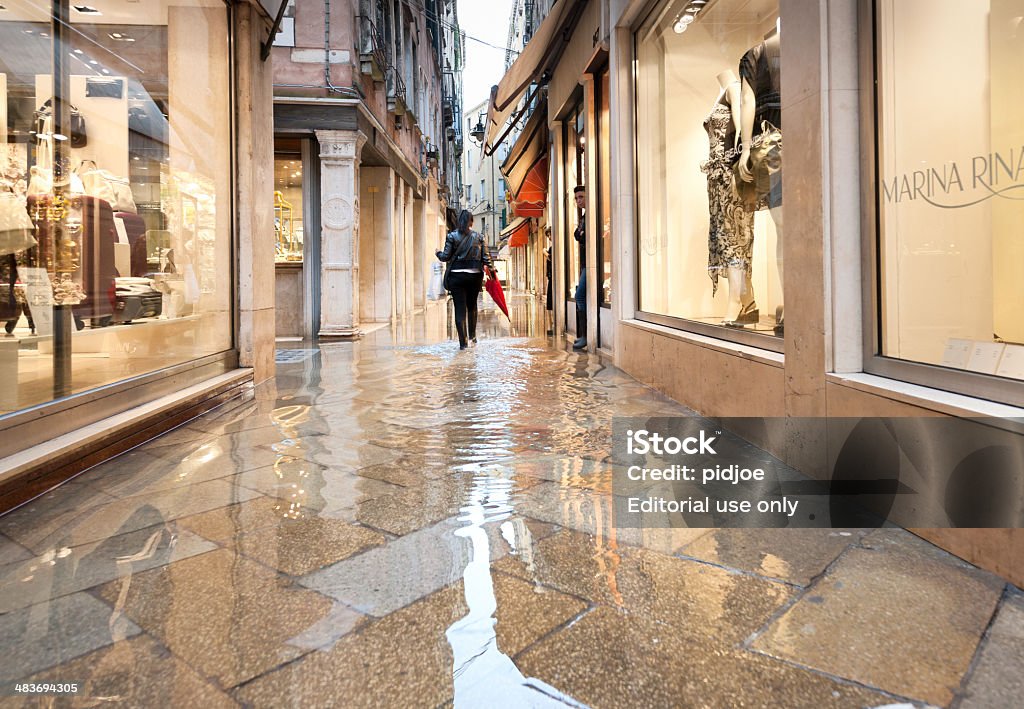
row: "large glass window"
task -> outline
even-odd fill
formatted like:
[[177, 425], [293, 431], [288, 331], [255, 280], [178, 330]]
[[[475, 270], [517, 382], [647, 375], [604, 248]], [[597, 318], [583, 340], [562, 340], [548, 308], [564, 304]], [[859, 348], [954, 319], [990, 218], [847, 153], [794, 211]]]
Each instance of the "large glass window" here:
[[1024, 60], [1024, 3], [1019, 0], [879, 0], [877, 4], [877, 85], [880, 348], [882, 356], [1024, 381], [1024, 120], [1024, 79], [1020, 76]]
[[611, 307], [612, 254], [611, 221], [610, 99], [610, 75], [606, 67], [595, 82], [597, 93], [596, 101], [597, 111], [596, 115], [598, 138], [596, 148], [597, 152], [598, 200], [598, 238], [597, 247], [600, 258], [598, 262], [600, 282], [598, 293], [599, 306]]
[[635, 35], [636, 71], [640, 311], [658, 316], [693, 321], [723, 334], [727, 327], [778, 336], [783, 333], [782, 261], [781, 86], [779, 6], [777, 0], [707, 3], [700, 0], [680, 0], [657, 5]]
[[274, 204], [275, 226], [275, 258], [277, 263], [301, 263], [303, 259], [303, 250], [305, 234], [303, 212], [303, 192], [304, 179], [302, 153], [300, 140], [275, 140], [275, 181]]
[[222, 0], [155, 0], [138, 3], [93, 2], [89, 4], [3, 0], [0, 21], [0, 315], [7, 337], [0, 340], [0, 367], [7, 382], [0, 397], [0, 415], [232, 348], [231, 126], [228, 9]]
[[564, 196], [564, 222], [566, 265], [565, 282], [567, 286], [566, 299], [570, 301], [574, 299], [581, 271], [580, 247], [574, 237], [575, 231], [585, 217], [583, 212], [577, 206], [574, 190], [577, 186], [585, 186], [586, 167], [585, 162], [585, 116], [581, 100], [571, 111], [563, 123], [563, 168], [567, 190]]

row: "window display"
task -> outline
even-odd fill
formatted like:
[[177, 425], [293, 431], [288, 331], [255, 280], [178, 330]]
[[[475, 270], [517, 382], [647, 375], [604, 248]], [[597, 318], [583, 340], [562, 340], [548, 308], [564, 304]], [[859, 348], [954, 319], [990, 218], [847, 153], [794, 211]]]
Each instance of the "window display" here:
[[606, 67], [595, 82], [597, 93], [597, 125], [598, 139], [597, 148], [598, 158], [597, 162], [598, 168], [597, 173], [599, 185], [598, 198], [599, 211], [598, 216], [598, 252], [602, 255], [599, 264], [600, 286], [598, 290], [599, 305], [607, 308], [611, 306], [612, 292], [612, 271], [611, 198], [611, 160], [610, 115], [610, 75]]
[[0, 402], [0, 415], [232, 348], [230, 51], [227, 7], [219, 0], [157, 0], [145, 3], [96, 2], [86, 10], [65, 1], [44, 4], [7, 0], [0, 16], [0, 266], [0, 316], [6, 335], [0, 366], [11, 382]]
[[301, 263], [303, 259], [304, 229], [303, 210], [303, 167], [301, 149], [297, 143], [293, 148], [284, 144], [294, 141], [280, 141], [282, 145], [275, 152], [275, 181], [274, 204], [275, 226], [275, 258], [278, 263]]
[[656, 6], [637, 33], [637, 151], [639, 227], [640, 310], [650, 314], [781, 336], [783, 331], [782, 264], [782, 212], [781, 27], [777, 0], [710, 4], [701, 0], [679, 0]]
[[[1024, 214], [1024, 85], [1019, 73], [1024, 59], [1024, 3], [1019, 0], [981, 0], [964, 4], [952, 0], [880, 0], [876, 5], [877, 38], [878, 184], [880, 351], [882, 356], [1024, 381], [1024, 240], [1020, 237]], [[956, 37], [956, 52], [948, 51], [948, 38]], [[924, 75], [943, 77], [940, 83], [921, 80]]]

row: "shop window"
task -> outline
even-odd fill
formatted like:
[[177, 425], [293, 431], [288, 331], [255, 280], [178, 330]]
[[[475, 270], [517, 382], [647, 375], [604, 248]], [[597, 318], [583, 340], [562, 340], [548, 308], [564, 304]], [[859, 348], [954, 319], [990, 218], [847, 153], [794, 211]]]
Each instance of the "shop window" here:
[[[642, 314], [682, 327], [730, 339], [783, 335], [781, 126], [780, 83], [781, 72], [779, 7], [777, 0], [753, 0], [741, 3], [709, 3], [693, 0], [662, 3], [654, 9], [635, 34], [636, 70], [639, 308]], [[760, 337], [766, 347], [780, 349], [782, 343]]]
[[221, 0], [178, 0], [174, 3], [123, 4], [118, 10], [84, 13], [65, 0], [51, 3], [8, 3], [0, 16], [0, 230], [0, 317], [8, 336], [0, 341], [0, 364], [7, 384], [0, 395], [0, 415], [232, 349], [231, 91], [228, 10]]
[[[921, 383], [975, 393], [974, 386], [986, 386], [991, 398], [1024, 402], [1019, 386], [1006, 387], [1006, 380], [1024, 380], [1024, 209], [1024, 84], [1019, 67], [1024, 66], [1024, 3], [1019, 0], [978, 0], [966, 3], [952, 0], [879, 0], [876, 4], [877, 83], [878, 336], [873, 355], [932, 366]], [[971, 372], [973, 376], [950, 374], [950, 369]]]
[[610, 307], [612, 294], [611, 280], [612, 276], [611, 200], [610, 121], [610, 94], [609, 73], [607, 67], [596, 80], [597, 95], [596, 99], [598, 142], [596, 147], [598, 160], [598, 236], [597, 249], [600, 256], [598, 263], [599, 286], [598, 290], [599, 306]]
[[279, 141], [275, 147], [275, 177], [274, 206], [275, 228], [275, 258], [277, 263], [299, 263], [303, 262], [304, 232], [304, 222], [303, 215], [304, 175], [300, 141]]
[[563, 122], [563, 154], [562, 159], [566, 190], [564, 197], [564, 224], [566, 264], [565, 282], [567, 286], [566, 299], [570, 301], [574, 300], [581, 271], [581, 245], [574, 239], [574, 234], [585, 218], [584, 213], [577, 206], [574, 190], [577, 186], [584, 186], [586, 172], [585, 165], [585, 116], [581, 98]]

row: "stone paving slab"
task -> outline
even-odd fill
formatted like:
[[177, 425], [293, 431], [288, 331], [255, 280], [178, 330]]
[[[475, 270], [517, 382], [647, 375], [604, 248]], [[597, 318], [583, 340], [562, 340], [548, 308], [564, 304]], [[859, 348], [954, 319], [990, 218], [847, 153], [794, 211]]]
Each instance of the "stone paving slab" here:
[[988, 634], [986, 643], [981, 651], [975, 668], [962, 694], [960, 709], [989, 709], [995, 707], [1019, 707], [1024, 701], [1024, 592], [1011, 591], [997, 614]]
[[725, 529], [712, 531], [680, 549], [681, 556], [700, 560], [801, 586], [807, 586], [831, 564], [845, 549], [859, 542], [863, 534], [862, 530], [816, 529]]
[[[103, 706], [111, 704], [132, 707], [173, 707], [177, 709], [226, 709], [239, 706], [234, 700], [205, 680], [183, 662], [147, 636], [139, 636], [93, 652], [30, 677], [26, 681], [39, 683], [75, 681], [83, 683], [80, 692], [74, 699], [77, 706]], [[40, 707], [38, 698], [16, 698], [3, 706], [18, 707]], [[70, 703], [58, 702], [57, 707]]]
[[305, 644], [291, 644], [290, 639], [300, 635], [331, 612], [333, 605], [328, 598], [286, 584], [271, 570], [227, 550], [219, 550], [181, 561], [167, 567], [135, 574], [126, 593], [121, 583], [115, 581], [100, 588], [97, 594], [111, 604], [123, 604], [124, 614], [201, 674], [216, 680], [220, 688], [231, 688], [308, 652]]
[[751, 647], [774, 656], [902, 696], [946, 706], [953, 698], [998, 604], [1005, 584], [992, 575], [976, 569], [901, 530], [880, 530], [865, 538], [866, 548], [852, 548], [788, 611], [772, 623]]
[[682, 634], [696, 637], [708, 644], [736, 645], [760, 628], [795, 596], [795, 590], [785, 585], [642, 549], [610, 546], [602, 549], [590, 535], [564, 530], [538, 542], [529, 568], [520, 558], [506, 557], [494, 563], [496, 570], [516, 575], [587, 600], [592, 603], [612, 606], [637, 615], [653, 618]]
[[165, 525], [144, 528], [79, 546], [48, 550], [44, 554], [0, 567], [0, 614], [98, 586], [109, 581], [168, 564], [215, 549], [216, 545], [184, 530]]
[[36, 554], [41, 554], [51, 548], [73, 547], [115, 536], [259, 496], [257, 492], [235, 487], [221, 479], [154, 493], [150, 495], [119, 500], [104, 495], [100, 504], [87, 505], [84, 511], [72, 500], [65, 501], [42, 520], [31, 521], [31, 507], [0, 519], [0, 525], [8, 524], [7, 533]]
[[852, 707], [877, 707], [893, 702], [891, 697], [748, 652], [692, 639], [671, 626], [658, 623], [655, 619], [609, 607], [599, 607], [568, 627], [555, 633], [514, 659], [522, 672], [538, 678], [591, 707], [687, 707], [714, 709], [725, 707], [795, 707], [848, 709]]
[[0, 657], [5, 658], [0, 664], [0, 682], [5, 682], [22, 680], [40, 671], [68, 661], [115, 642], [110, 631], [116, 620], [116, 630], [120, 638], [136, 636], [141, 630], [131, 621], [120, 619], [111, 607], [85, 593], [75, 593], [0, 615]]

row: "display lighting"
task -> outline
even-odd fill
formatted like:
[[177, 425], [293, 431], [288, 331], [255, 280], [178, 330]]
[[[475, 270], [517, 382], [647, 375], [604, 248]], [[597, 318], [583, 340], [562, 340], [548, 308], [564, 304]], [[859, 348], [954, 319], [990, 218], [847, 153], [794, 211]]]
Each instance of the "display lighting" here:
[[689, 25], [693, 23], [696, 18], [697, 13], [701, 11], [706, 4], [708, 0], [691, 0], [684, 9], [675, 19], [673, 23], [673, 31], [677, 34], [681, 34], [687, 30]]

